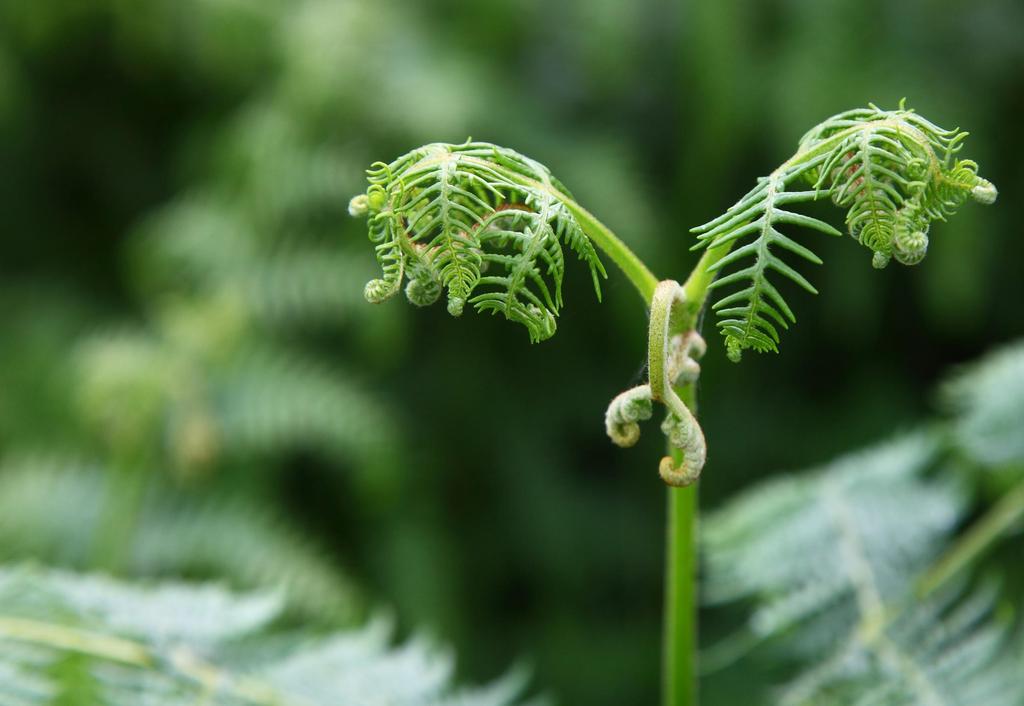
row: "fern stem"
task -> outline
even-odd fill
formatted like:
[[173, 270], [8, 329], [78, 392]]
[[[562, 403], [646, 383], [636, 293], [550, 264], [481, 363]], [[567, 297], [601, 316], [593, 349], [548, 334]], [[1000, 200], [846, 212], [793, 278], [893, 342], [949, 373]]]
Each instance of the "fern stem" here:
[[[667, 530], [665, 564], [665, 595], [663, 637], [663, 706], [695, 706], [698, 702], [697, 676], [698, 630], [697, 573], [698, 546], [697, 541], [699, 513], [698, 482], [686, 487], [668, 487], [667, 492]], [[679, 317], [678, 330], [685, 331], [697, 328], [701, 312], [706, 302], [710, 286], [716, 274], [708, 270], [731, 250], [733, 242], [705, 250], [683, 285], [685, 301], [683, 315]], [[681, 399], [696, 417], [697, 411], [697, 395], [695, 383], [676, 389]], [[676, 466], [683, 462], [682, 451], [669, 445], [669, 451]]]
[[651, 301], [659, 280], [636, 254], [606, 226], [579, 204], [564, 194], [554, 189], [549, 189], [567, 208], [596, 246], [612, 260], [633, 284], [645, 302]]
[[917, 594], [920, 599], [931, 594], [967, 567], [994, 542], [1000, 538], [1007, 530], [1024, 516], [1024, 482], [1021, 482], [1005, 495], [955, 543], [953, 547], [928, 570], [917, 585]]
[[700, 259], [686, 280], [683, 285], [685, 300], [685, 317], [680, 320], [680, 330], [688, 330], [696, 328], [700, 314], [706, 302], [709, 288], [717, 273], [708, 270], [729, 253], [736, 241], [732, 241], [722, 245], [704, 250]]
[[[695, 706], [697, 702], [697, 560], [698, 482], [686, 487], [667, 487], [667, 522], [663, 651], [663, 706]], [[688, 385], [678, 391], [685, 404], [696, 414], [696, 393], [694, 385]], [[676, 466], [683, 462], [682, 451], [669, 445], [669, 451]]]

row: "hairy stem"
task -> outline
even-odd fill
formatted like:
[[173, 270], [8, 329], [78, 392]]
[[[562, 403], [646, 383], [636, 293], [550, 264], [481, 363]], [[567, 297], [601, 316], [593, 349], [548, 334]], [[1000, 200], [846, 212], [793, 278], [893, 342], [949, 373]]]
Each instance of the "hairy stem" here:
[[[698, 702], [697, 678], [698, 616], [697, 585], [698, 482], [688, 487], [667, 489], [667, 536], [665, 562], [665, 591], [663, 651], [663, 706], [695, 706]], [[720, 247], [705, 250], [683, 285], [685, 299], [678, 329], [684, 331], [696, 329], [714, 274], [707, 271], [731, 250], [732, 242]], [[697, 411], [696, 384], [691, 384], [677, 390], [681, 399], [696, 417]], [[677, 467], [682, 461], [682, 452], [670, 446], [669, 451]]]
[[928, 596], [967, 567], [1012, 526], [1024, 516], [1024, 482], [1021, 482], [1005, 495], [953, 545], [951, 549], [923, 576], [917, 587], [917, 594], [920, 599]]

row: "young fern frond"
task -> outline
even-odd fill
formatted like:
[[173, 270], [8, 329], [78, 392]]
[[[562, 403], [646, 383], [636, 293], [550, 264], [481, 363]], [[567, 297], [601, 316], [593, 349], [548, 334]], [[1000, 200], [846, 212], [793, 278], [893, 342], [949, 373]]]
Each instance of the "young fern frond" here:
[[649, 382], [622, 392], [612, 400], [605, 414], [606, 431], [612, 442], [621, 447], [631, 447], [638, 441], [640, 434], [638, 422], [648, 420], [653, 414], [653, 401], [664, 403], [667, 413], [661, 428], [672, 447], [682, 452], [682, 463], [677, 466], [671, 456], [663, 457], [659, 467], [659, 474], [664, 482], [670, 486], [683, 487], [695, 483], [706, 461], [706, 442], [700, 424], [676, 392], [676, 386], [694, 383], [701, 372], [697, 361], [705, 352], [705, 343], [695, 329], [676, 334], [680, 310], [687, 305], [684, 290], [678, 282], [667, 280], [660, 283], [655, 291], [650, 314], [648, 360]]
[[599, 279], [607, 275], [594, 247], [575, 214], [565, 204], [568, 192], [543, 165], [511, 150], [478, 141], [458, 145], [437, 143], [418, 148], [389, 164], [377, 163], [368, 171], [369, 191], [352, 199], [349, 213], [369, 218], [369, 237], [374, 245], [383, 276], [368, 283], [363, 294], [374, 304], [393, 296], [407, 279], [406, 294], [411, 303], [421, 306], [432, 304], [447, 289], [448, 312], [459, 317], [468, 303], [478, 311], [502, 315], [527, 327], [531, 341], [545, 340], [555, 333], [557, 316], [562, 305], [562, 285], [565, 268], [564, 246], [569, 248], [589, 267], [598, 298], [600, 294]]
[[977, 175], [977, 163], [956, 158], [967, 132], [941, 129], [901, 104], [897, 110], [886, 111], [876, 107], [848, 111], [829, 118], [804, 135], [796, 153], [721, 216], [693, 229], [699, 241], [693, 248], [731, 248], [742, 240], [749, 240], [708, 268], [715, 274], [746, 263], [714, 281], [712, 289], [740, 285], [714, 305], [730, 359], [738, 361], [744, 349], [778, 352], [779, 333], [796, 320], [791, 308], [768, 276], [773, 271], [812, 293], [817, 291], [807, 278], [783, 260], [777, 250], [786, 250], [811, 263], [822, 264], [816, 253], [779, 231], [781, 225], [802, 226], [835, 236], [840, 232], [821, 220], [791, 211], [792, 205], [828, 197], [847, 212], [846, 223], [849, 234], [873, 251], [873, 266], [882, 268], [893, 258], [904, 265], [918, 264], [927, 253], [929, 224], [953, 214], [969, 197], [986, 205], [995, 201], [996, 187]]

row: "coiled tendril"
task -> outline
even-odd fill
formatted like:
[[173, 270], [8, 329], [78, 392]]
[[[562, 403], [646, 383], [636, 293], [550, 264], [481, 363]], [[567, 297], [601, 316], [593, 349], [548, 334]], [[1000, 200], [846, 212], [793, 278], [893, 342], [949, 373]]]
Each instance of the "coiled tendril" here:
[[677, 385], [695, 382], [701, 370], [696, 360], [703, 356], [705, 349], [704, 341], [696, 331], [675, 332], [675, 324], [685, 300], [683, 289], [678, 282], [667, 280], [660, 283], [655, 291], [650, 313], [648, 356], [649, 382], [621, 393], [612, 400], [606, 412], [605, 421], [607, 434], [616, 445], [629, 448], [638, 441], [640, 434], [638, 422], [650, 419], [653, 414], [653, 401], [663, 402], [668, 412], [661, 428], [672, 446], [682, 451], [683, 461], [678, 467], [671, 456], [663, 457], [659, 467], [660, 476], [670, 486], [687, 486], [696, 481], [706, 461], [706, 441], [697, 420], [675, 391]]

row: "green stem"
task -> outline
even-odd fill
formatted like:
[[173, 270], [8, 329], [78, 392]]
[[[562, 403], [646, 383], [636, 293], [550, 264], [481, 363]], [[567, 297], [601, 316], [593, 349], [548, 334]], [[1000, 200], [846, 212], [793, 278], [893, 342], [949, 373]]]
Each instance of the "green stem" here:
[[729, 253], [735, 241], [717, 247], [704, 250], [700, 259], [682, 286], [686, 300], [685, 309], [685, 317], [680, 320], [678, 330], [687, 331], [693, 329], [697, 326], [699, 315], [705, 304], [710, 286], [714, 279], [716, 273], [708, 273], [710, 268]]
[[928, 596], [968, 566], [995, 541], [1024, 516], [1024, 482], [1021, 482], [1005, 495], [966, 533], [953, 546], [924, 576], [918, 584], [917, 594], [920, 599]]
[[[667, 489], [667, 535], [665, 561], [665, 590], [663, 652], [663, 706], [695, 706], [698, 702], [697, 673], [698, 631], [697, 568], [698, 549], [697, 538], [699, 514], [698, 487], [696, 483], [687, 487]], [[674, 328], [684, 332], [696, 328], [701, 311], [705, 304], [714, 275], [707, 270], [728, 253], [733, 243], [729, 243], [721, 247], [705, 250], [683, 285], [685, 300], [683, 312]], [[692, 384], [678, 390], [679, 396], [696, 417], [697, 411], [696, 386]], [[670, 446], [669, 450], [677, 467], [682, 461], [682, 452]]]
[[620, 269], [631, 281], [645, 302], [650, 302], [659, 280], [633, 251], [607, 227], [592, 214], [572, 199], [557, 191], [553, 191], [580, 224], [586, 234]]
[[[697, 702], [697, 555], [698, 483], [685, 487], [667, 487], [667, 523], [664, 613], [662, 706], [695, 706]], [[696, 415], [696, 393], [693, 384], [679, 391], [680, 397]], [[670, 445], [669, 450], [677, 466], [682, 462], [682, 453]]]

